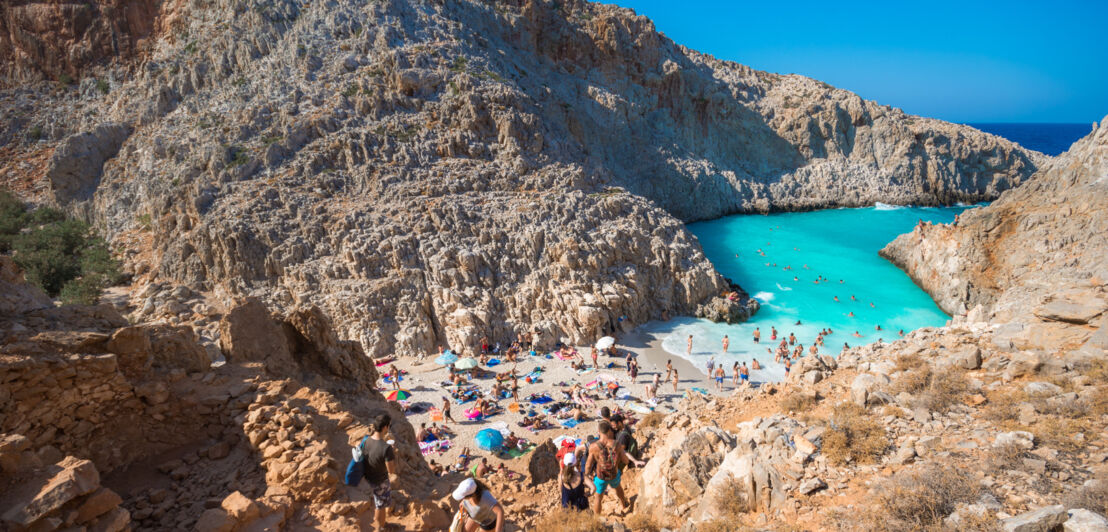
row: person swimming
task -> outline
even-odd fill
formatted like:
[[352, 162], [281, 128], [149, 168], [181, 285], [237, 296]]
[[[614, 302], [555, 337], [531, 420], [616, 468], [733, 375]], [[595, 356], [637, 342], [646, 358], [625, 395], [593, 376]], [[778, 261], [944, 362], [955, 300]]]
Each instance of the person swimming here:
[[848, 349], [851, 347], [847, 344], [849, 343], [844, 342], [843, 347], [843, 349]]
[[855, 317], [855, 315], [852, 311], [847, 314], [848, 317]]
[[876, 325], [875, 330], [880, 331], [882, 330], [882, 328], [880, 324]]
[[904, 337], [905, 335], [905, 333], [902, 328], [898, 333], [900, 337]]
[[855, 331], [852, 336], [861, 338], [862, 336], [859, 331]]
[[802, 324], [801, 320], [797, 320], [795, 324], [796, 326], [800, 326]]
[[852, 293], [851, 298], [852, 301], [857, 301], [857, 299]]
[[798, 281], [798, 276], [794, 276], [794, 281]]
[[835, 302], [839, 302], [840, 301], [838, 297], [836, 296], [834, 296], [833, 299]]
[[869, 304], [871, 308], [875, 308], [875, 304], [872, 302], [869, 303]]

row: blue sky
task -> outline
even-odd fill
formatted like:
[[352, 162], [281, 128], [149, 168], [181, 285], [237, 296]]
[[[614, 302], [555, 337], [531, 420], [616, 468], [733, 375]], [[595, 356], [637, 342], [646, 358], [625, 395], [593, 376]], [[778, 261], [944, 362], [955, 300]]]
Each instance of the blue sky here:
[[957, 122], [1091, 122], [1108, 115], [1108, 0], [991, 2], [934, 0], [903, 2], [895, 0], [850, 2], [686, 0], [601, 0], [625, 6], [651, 18], [659, 30], [678, 43], [726, 59], [773, 72], [803, 74], [912, 113]]

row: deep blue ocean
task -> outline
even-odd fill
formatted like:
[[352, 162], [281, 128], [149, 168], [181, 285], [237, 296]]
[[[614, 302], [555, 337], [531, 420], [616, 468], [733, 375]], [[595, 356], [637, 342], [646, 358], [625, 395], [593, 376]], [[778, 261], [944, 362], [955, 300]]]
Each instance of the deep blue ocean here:
[[983, 131], [1000, 136], [1017, 143], [1026, 148], [1038, 151], [1051, 156], [1056, 156], [1068, 150], [1072, 143], [1090, 133], [1092, 123], [1077, 124], [1069, 123], [974, 123], [969, 125]]

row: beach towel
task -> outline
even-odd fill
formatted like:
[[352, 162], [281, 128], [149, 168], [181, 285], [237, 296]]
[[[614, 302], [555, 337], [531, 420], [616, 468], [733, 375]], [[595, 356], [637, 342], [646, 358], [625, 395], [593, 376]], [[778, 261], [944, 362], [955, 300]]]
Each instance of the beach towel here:
[[500, 364], [502, 362], [498, 359], [494, 358], [490, 359], [489, 359], [485, 366], [492, 367]]
[[574, 436], [565, 435], [561, 435], [553, 439], [553, 443], [558, 447], [562, 447], [563, 443], [562, 442], [567, 440], [575, 443], [575, 447], [579, 447], [583, 441], [579, 438], [575, 438]]
[[432, 422], [442, 422], [444, 419], [442, 412], [436, 407], [430, 407], [430, 418]]
[[638, 413], [647, 414], [652, 413], [654, 409], [648, 406], [636, 403], [627, 405], [627, 408], [633, 411]]
[[517, 458], [522, 456], [532, 451], [537, 445], [533, 443], [527, 443], [523, 449], [513, 448], [508, 449], [502, 454], [505, 454], [512, 458]]
[[391, 363], [397, 360], [393, 357], [387, 357], [389, 358], [382, 359], [378, 361], [375, 361], [375, 366], [380, 367]]
[[569, 429], [576, 427], [580, 422], [572, 418], [568, 418], [570, 419], [560, 420], [559, 424], [563, 427]]
[[437, 452], [447, 451], [451, 446], [451, 440], [447, 439], [448, 440], [438, 440], [430, 442], [419, 442], [419, 447], [422, 455], [428, 455]]
[[513, 412], [519, 412], [520, 408], [520, 406], [518, 402], [512, 402], [507, 407], [508, 411]]
[[553, 399], [545, 394], [541, 396], [533, 396], [529, 399], [530, 403], [539, 405], [549, 403], [553, 401]]

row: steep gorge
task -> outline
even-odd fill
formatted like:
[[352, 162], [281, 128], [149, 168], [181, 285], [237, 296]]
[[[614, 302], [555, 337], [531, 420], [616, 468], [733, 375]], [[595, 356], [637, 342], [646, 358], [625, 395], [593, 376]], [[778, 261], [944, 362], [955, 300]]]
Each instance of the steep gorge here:
[[[30, 194], [90, 218], [129, 253], [128, 261], [139, 282], [165, 280], [220, 294], [258, 296], [282, 308], [311, 303], [333, 316], [343, 336], [360, 341], [369, 354], [428, 352], [442, 343], [465, 351], [481, 336], [507, 337], [528, 328], [578, 343], [664, 314], [691, 313], [701, 301], [728, 288], [680, 222], [735, 213], [883, 203], [944, 203], [990, 199], [1027, 178], [1047, 158], [971, 128], [915, 117], [805, 77], [761, 72], [685, 49], [656, 32], [649, 20], [625, 9], [583, 2], [318, 2], [213, 0], [177, 5], [171, 23], [135, 64], [113, 61], [67, 89], [44, 84], [0, 93], [7, 109], [0, 121], [0, 140], [7, 144], [6, 182], [20, 180], [19, 160], [52, 150]], [[91, 76], [109, 81], [107, 95]]]

